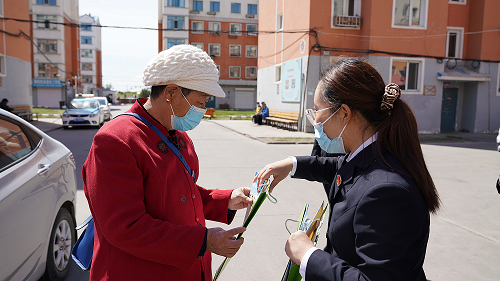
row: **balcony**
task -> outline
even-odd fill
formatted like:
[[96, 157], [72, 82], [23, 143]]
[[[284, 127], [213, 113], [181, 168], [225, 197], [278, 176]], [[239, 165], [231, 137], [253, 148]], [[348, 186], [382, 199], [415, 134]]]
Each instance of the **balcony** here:
[[336, 16], [338, 15], [334, 16], [334, 26], [345, 27], [360, 27], [360, 17], [356, 16]]

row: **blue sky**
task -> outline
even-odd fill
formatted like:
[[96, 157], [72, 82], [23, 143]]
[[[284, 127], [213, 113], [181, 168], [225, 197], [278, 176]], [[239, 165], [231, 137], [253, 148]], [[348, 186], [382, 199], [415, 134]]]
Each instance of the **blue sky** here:
[[[158, 51], [158, 31], [108, 28], [102, 28], [101, 36], [102, 38], [102, 54], [103, 86], [111, 83], [115, 90], [124, 91], [128, 89], [130, 91], [139, 91], [144, 87], [142, 81], [142, 72], [148, 61], [154, 57]], [[138, 1], [124, 0], [79, 0], [79, 11], [80, 15], [89, 14], [99, 17], [101, 25], [143, 27], [158, 28], [158, 0], [142, 0]]]

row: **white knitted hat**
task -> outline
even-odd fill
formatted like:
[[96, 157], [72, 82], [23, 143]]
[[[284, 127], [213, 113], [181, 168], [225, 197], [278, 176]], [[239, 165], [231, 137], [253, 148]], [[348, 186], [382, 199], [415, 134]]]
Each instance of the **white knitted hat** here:
[[225, 97], [225, 94], [218, 83], [219, 77], [219, 73], [215, 64], [208, 54], [202, 50], [191, 45], [177, 45], [161, 52], [149, 61], [143, 73], [143, 82], [145, 86], [153, 86], [175, 84], [185, 88], [202, 92], [218, 97]]

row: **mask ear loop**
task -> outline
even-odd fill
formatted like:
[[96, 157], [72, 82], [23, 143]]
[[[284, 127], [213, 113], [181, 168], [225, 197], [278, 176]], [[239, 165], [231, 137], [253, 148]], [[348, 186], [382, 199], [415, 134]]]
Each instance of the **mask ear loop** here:
[[344, 131], [348, 123], [346, 123], [341, 132], [339, 136], [340, 137]]

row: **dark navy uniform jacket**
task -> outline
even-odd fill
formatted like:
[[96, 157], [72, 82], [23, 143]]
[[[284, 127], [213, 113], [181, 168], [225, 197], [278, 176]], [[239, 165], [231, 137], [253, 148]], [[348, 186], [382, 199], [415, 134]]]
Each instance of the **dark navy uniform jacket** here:
[[429, 234], [430, 217], [422, 194], [417, 185], [400, 161], [386, 150], [382, 149], [383, 157], [392, 169], [387, 166], [377, 154], [374, 142], [348, 162], [344, 161], [347, 156], [333, 157], [302, 156], [297, 158], [297, 168], [293, 177], [332, 184], [328, 195], [330, 206], [330, 211], [327, 235], [327, 246], [324, 251], [316, 250], [309, 258], [306, 269], [306, 281], [327, 280], [356, 280], [387, 281], [396, 280], [407, 281], [411, 280], [426, 281], [423, 266]]

